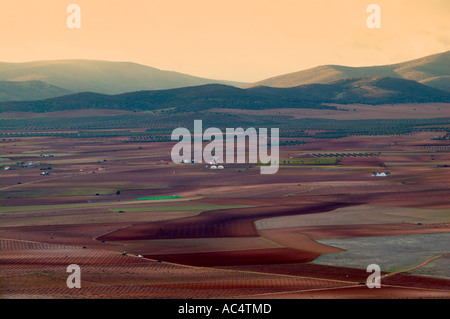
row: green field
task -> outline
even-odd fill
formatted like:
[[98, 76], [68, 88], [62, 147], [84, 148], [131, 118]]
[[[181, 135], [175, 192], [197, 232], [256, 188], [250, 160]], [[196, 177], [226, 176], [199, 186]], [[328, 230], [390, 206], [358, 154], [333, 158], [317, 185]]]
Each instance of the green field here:
[[181, 199], [182, 197], [183, 196], [178, 196], [175, 195], [171, 196], [165, 196], [149, 197], [145, 197], [137, 198], [137, 200], [153, 200], [170, 199]]

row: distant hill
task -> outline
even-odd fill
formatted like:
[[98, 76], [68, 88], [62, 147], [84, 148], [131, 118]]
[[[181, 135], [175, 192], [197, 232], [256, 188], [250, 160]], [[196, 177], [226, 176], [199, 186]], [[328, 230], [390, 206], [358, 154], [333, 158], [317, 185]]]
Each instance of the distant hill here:
[[320, 66], [310, 69], [278, 76], [242, 86], [244, 88], [249, 88], [259, 86], [282, 87], [293, 87], [306, 84], [319, 83], [326, 83], [342, 79], [358, 77], [384, 77], [399, 78], [417, 81], [439, 89], [450, 90], [448, 77], [450, 76], [450, 51], [432, 55], [410, 61], [390, 65], [362, 67], [352, 67], [336, 65], [328, 65]]
[[356, 103], [373, 105], [382, 104], [416, 103], [437, 102], [450, 102], [450, 92], [445, 91], [433, 88], [414, 81], [396, 78], [382, 77], [365, 77], [361, 78], [351, 78], [333, 81], [325, 84], [310, 84], [289, 88], [257, 87], [247, 89], [247, 90], [257, 92], [271, 94], [270, 92], [277, 92], [285, 97], [301, 97], [303, 101], [307, 101], [319, 103], [327, 103], [350, 104]]
[[139, 111], [146, 110], [173, 109], [180, 111], [195, 111], [213, 108], [241, 108], [260, 109], [282, 107], [316, 107], [310, 103], [305, 103], [299, 98], [280, 99], [279, 94], [275, 93], [254, 92], [230, 86], [215, 84], [164, 90], [141, 91], [114, 95], [107, 95], [95, 93], [80, 93], [44, 100], [24, 102], [8, 102], [0, 103], [0, 111], [5, 112], [45, 112], [95, 108], [100, 109], [115, 109]]
[[192, 76], [185, 74], [169, 71], [160, 70], [156, 68], [128, 62], [118, 62], [83, 60], [56, 60], [54, 61], [43, 61], [20, 63], [10, 63], [0, 62], [0, 80], [7, 81], [22, 81], [37, 80], [45, 82], [73, 92], [94, 92], [106, 94], [117, 94], [142, 90], [158, 90], [215, 83], [236, 86], [241, 85], [244, 83], [208, 79]]
[[73, 93], [71, 91], [55, 86], [49, 84], [41, 81], [33, 80], [31, 81], [0, 81], [0, 101], [22, 101], [44, 99], [61, 96]]
[[248, 89], [242, 89], [230, 86], [215, 84], [164, 90], [141, 91], [116, 95], [106, 95], [95, 93], [80, 93], [44, 100], [24, 102], [6, 102], [0, 103], [0, 111], [5, 112], [45, 112], [84, 109], [114, 109], [138, 111], [146, 110], [173, 109], [177, 111], [199, 111], [214, 108], [260, 109], [285, 108], [333, 108], [322, 103], [330, 103], [349, 104], [353, 103], [368, 104], [394, 104], [401, 103], [450, 102], [450, 92], [433, 88], [414, 81], [395, 78], [386, 78], [374, 77], [372, 78], [356, 78], [340, 80], [325, 84], [316, 84], [304, 85], [292, 88], [257, 87]]

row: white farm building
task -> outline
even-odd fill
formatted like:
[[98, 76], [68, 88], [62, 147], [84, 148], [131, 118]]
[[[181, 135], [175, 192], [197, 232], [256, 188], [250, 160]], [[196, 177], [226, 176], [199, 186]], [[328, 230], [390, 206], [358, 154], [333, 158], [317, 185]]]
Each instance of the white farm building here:
[[373, 172], [372, 175], [374, 177], [386, 177], [390, 176], [390, 172]]

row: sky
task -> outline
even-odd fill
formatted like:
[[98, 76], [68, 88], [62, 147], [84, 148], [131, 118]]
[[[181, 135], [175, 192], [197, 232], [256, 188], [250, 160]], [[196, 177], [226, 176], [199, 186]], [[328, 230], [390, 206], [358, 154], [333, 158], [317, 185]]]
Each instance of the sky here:
[[[450, 0], [444, 0], [213, 0], [0, 0], [0, 62], [19, 62], [64, 59], [84, 59], [134, 62], [166, 70], [176, 71], [206, 78], [252, 82], [325, 64], [336, 64], [350, 66], [364, 66], [396, 63], [450, 50]], [[70, 14], [66, 11], [69, 4], [77, 4], [80, 9], [80, 28], [69, 28], [66, 22]], [[373, 12], [366, 11], [369, 4], [377, 4], [380, 9], [381, 28], [369, 28], [366, 21]]]

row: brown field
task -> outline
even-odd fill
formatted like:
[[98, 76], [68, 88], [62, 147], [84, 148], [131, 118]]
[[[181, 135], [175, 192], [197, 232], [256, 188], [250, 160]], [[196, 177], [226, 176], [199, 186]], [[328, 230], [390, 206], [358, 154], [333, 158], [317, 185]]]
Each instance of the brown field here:
[[226, 109], [222, 108], [209, 110], [212, 112], [221, 112], [258, 115], [286, 115], [298, 118], [322, 118], [343, 120], [352, 119], [394, 119], [417, 118], [422, 118], [426, 117], [431, 118], [449, 117], [450, 113], [448, 103], [412, 103], [408, 104], [398, 104], [376, 105], [378, 106], [359, 104], [346, 105], [336, 104], [326, 104], [342, 110], [298, 109], [293, 109], [285, 108], [279, 109], [257, 110]]
[[2, 113], [2, 118], [26, 118], [47, 117], [73, 117], [94, 116], [117, 115], [127, 114], [131, 114], [134, 112], [125, 110], [103, 109], [84, 109], [80, 110], [76, 110], [58, 111], [42, 113], [24, 112], [18, 112]]
[[152, 255], [146, 255], [144, 257], [176, 263], [202, 267], [240, 265], [256, 264], [261, 265], [267, 264], [300, 263], [310, 262], [320, 255], [309, 251], [301, 251], [296, 249], [286, 248], [275, 248], [273, 249], [239, 250], [235, 251], [198, 253], [192, 253], [186, 254], [182, 253], [174, 254]]
[[[224, 165], [226, 169], [212, 171], [203, 164], [173, 164], [170, 159], [171, 143], [122, 143], [116, 139], [86, 139], [46, 137], [15, 137], [12, 141], [1, 141], [2, 162], [16, 168], [1, 171], [0, 288], [1, 298], [374, 298], [450, 298], [449, 278], [438, 276], [423, 276], [402, 271], [383, 278], [381, 289], [369, 289], [364, 284], [369, 274], [363, 269], [311, 263], [321, 255], [345, 253], [345, 249], [317, 242], [322, 239], [383, 237], [422, 234], [444, 234], [450, 232], [450, 167], [450, 154], [441, 148], [449, 145], [449, 141], [432, 141], [433, 131], [401, 136], [355, 136], [337, 139], [318, 139], [306, 144], [279, 148], [282, 158], [311, 158], [318, 153], [378, 153], [378, 156], [345, 158], [335, 165], [281, 165], [277, 175], [261, 175], [259, 165], [239, 164]], [[82, 272], [82, 289], [67, 289], [66, 266], [78, 263]], [[357, 111], [340, 112], [361, 117], [372, 116], [368, 106], [356, 106]], [[136, 200], [140, 197], [179, 195], [182, 199]], [[425, 111], [447, 113], [442, 105], [429, 104]], [[372, 171], [390, 171], [390, 177], [372, 177]], [[36, 162], [36, 167], [24, 168], [15, 162]], [[41, 169], [51, 165], [50, 175], [40, 175]], [[409, 265], [414, 267], [424, 262], [419, 257]], [[302, 112], [333, 112], [328, 110], [302, 110]], [[400, 113], [412, 107], [396, 106]], [[39, 156], [47, 153], [56, 155], [50, 159]], [[170, 162], [161, 166], [161, 160]]]
[[[366, 237], [391, 236], [413, 234], [445, 233], [449, 231], [448, 227], [441, 227], [438, 225], [434, 225], [424, 226], [407, 223], [396, 224], [383, 224], [369, 225], [365, 224], [349, 225], [318, 226], [300, 227], [293, 227], [265, 230], [259, 232], [264, 235], [263, 236], [277, 242], [280, 240], [290, 242], [299, 235], [296, 234], [306, 235], [307, 238], [318, 239], [341, 238]], [[328, 252], [335, 252], [333, 251], [325, 251]]]

